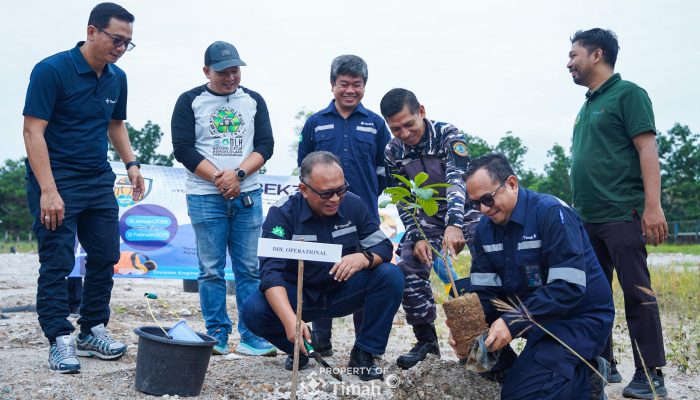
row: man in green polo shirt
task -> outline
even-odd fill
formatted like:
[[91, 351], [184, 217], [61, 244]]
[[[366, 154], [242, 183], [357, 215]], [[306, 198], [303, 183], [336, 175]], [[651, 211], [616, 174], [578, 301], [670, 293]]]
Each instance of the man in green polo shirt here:
[[[612, 31], [595, 28], [587, 31], [577, 31], [571, 40], [572, 45], [567, 66], [575, 83], [587, 87], [586, 100], [575, 120], [573, 134], [571, 178], [574, 205], [583, 219], [592, 245], [607, 278], [611, 282], [615, 268], [625, 297], [625, 313], [633, 348], [638, 344], [657, 394], [663, 397], [667, 395], [660, 367], [666, 364], [658, 306], [652, 293], [645, 244], [659, 245], [667, 238], [668, 228], [660, 202], [660, 170], [652, 104], [645, 90], [613, 73], [619, 47], [616, 36]], [[652, 398], [652, 392], [637, 351], [633, 351], [636, 371], [632, 380], [623, 391], [623, 396], [633, 398]], [[611, 362], [610, 382], [621, 382], [622, 378], [616, 369], [612, 351], [612, 334], [602, 355]]]

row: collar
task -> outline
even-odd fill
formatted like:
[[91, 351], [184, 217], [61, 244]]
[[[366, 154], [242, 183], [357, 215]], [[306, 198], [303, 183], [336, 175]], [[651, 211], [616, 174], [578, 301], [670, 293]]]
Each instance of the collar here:
[[345, 198], [344, 197], [338, 208], [338, 210], [335, 216], [327, 218], [321, 218], [316, 216], [312, 211], [309, 206], [308, 202], [304, 196], [299, 191], [300, 200], [301, 198], [301, 203], [300, 222], [305, 222], [311, 218], [315, 218], [321, 220], [326, 220], [330, 218], [336, 217], [344, 218], [342, 211], [342, 205]]
[[592, 92], [589, 90], [586, 94], [586, 98], [590, 99], [601, 94], [616, 83], [621, 80], [621, 75], [618, 73], [614, 73], [610, 78], [603, 83], [599, 88]]
[[[85, 44], [85, 41], [81, 41], [76, 44], [76, 46], [68, 51], [78, 74], [84, 74], [94, 72], [84, 57], [80, 50], [80, 47]], [[111, 64], [106, 64], [103, 70], [103, 74], [113, 74], [114, 72], [113, 68]]]
[[517, 201], [515, 206], [511, 214], [509, 222], [514, 222], [519, 224], [523, 226], [525, 225], [527, 210], [527, 204], [529, 196], [529, 191], [521, 186], [519, 186], [518, 193]]
[[[322, 114], [334, 114], [339, 117], [343, 118], [337, 110], [335, 106], [335, 99], [330, 102], [329, 106], [321, 111]], [[350, 115], [351, 116], [356, 113], [360, 113], [366, 117], [369, 117], [370, 115], [367, 109], [360, 102]]]

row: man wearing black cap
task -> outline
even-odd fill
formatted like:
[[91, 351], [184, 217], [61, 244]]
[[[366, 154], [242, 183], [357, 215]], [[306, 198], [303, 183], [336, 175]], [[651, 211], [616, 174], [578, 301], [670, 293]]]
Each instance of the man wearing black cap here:
[[208, 333], [219, 341], [213, 349], [213, 354], [225, 354], [229, 352], [228, 337], [232, 330], [232, 323], [226, 311], [226, 286], [224, 276], [227, 248], [232, 261], [236, 287], [236, 300], [238, 307], [238, 328], [241, 338], [235, 352], [247, 355], [276, 355], [276, 347], [249, 331], [242, 320], [240, 311], [246, 298], [258, 289], [260, 283], [257, 253], [257, 241], [260, 235], [262, 220], [261, 188], [258, 182], [258, 171], [272, 155], [274, 142], [267, 106], [260, 94], [239, 85], [241, 78], [240, 67], [245, 65], [234, 46], [221, 40], [210, 45], [205, 52], [203, 71], [209, 82], [183, 93], [179, 98], [174, 108], [171, 125], [175, 158], [186, 167], [188, 176], [186, 184], [188, 211], [195, 234], [200, 268], [199, 283], [200, 302]]

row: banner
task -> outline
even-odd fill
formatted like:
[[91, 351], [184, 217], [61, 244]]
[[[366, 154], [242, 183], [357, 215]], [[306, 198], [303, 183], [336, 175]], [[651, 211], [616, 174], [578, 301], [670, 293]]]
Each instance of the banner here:
[[[120, 259], [114, 267], [114, 277], [123, 278], [198, 279], [199, 269], [194, 233], [187, 211], [185, 185], [187, 177], [185, 169], [147, 165], [142, 165], [141, 173], [144, 178], [146, 187], [143, 199], [135, 203], [131, 197], [132, 189], [123, 164], [118, 162], [112, 162], [111, 166], [116, 176], [114, 190], [119, 209]], [[262, 195], [263, 215], [282, 197], [296, 193], [298, 189], [298, 176], [259, 175], [258, 179], [263, 191]], [[403, 233], [403, 226], [394, 205], [390, 205], [380, 210], [381, 228], [397, 246]], [[86, 254], [78, 242], [75, 254], [76, 260], [72, 276], [84, 275]], [[225, 272], [226, 279], [233, 280], [233, 275], [230, 258], [228, 256]]]

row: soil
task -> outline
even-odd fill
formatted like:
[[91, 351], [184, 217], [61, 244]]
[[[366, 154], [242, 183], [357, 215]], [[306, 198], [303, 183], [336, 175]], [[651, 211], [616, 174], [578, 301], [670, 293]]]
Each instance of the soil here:
[[468, 293], [457, 298], [444, 302], [443, 307], [450, 328], [457, 346], [457, 353], [462, 354], [468, 354], [471, 348], [474, 339], [488, 328], [482, 306], [476, 293]]
[[[138, 336], [133, 332], [136, 327], [154, 325], [143, 296], [144, 292], [155, 292], [183, 316], [195, 331], [204, 331], [197, 293], [184, 293], [180, 280], [115, 279], [111, 305], [112, 317], [108, 328], [111, 335], [129, 345], [128, 354], [116, 361], [105, 361], [81, 357], [81, 374], [61, 375], [47, 370], [48, 344], [41, 331], [35, 314], [28, 306], [35, 303], [38, 262], [37, 254], [9, 254], [0, 256], [0, 308], [23, 307], [30, 312], [4, 312], [0, 317], [0, 399], [154, 399], [134, 388]], [[459, 399], [495, 399], [499, 397], [497, 385], [485, 380], [457, 363], [457, 358], [447, 343], [448, 333], [441, 310], [436, 324], [440, 340], [442, 360], [430, 359], [407, 371], [397, 369], [395, 359], [413, 346], [414, 339], [411, 327], [406, 324], [404, 313], [400, 310], [395, 318], [386, 354], [379, 361], [386, 377], [384, 381], [361, 382], [355, 376], [343, 373], [343, 382], [339, 383], [311, 360], [311, 367], [300, 374], [301, 399]], [[289, 399], [292, 373], [284, 369], [285, 355], [274, 357], [248, 357], [231, 354], [227, 356], [212, 356], [200, 397], [204, 399]], [[334, 321], [333, 334], [334, 355], [325, 359], [337, 368], [346, 367], [354, 338], [351, 316]], [[678, 373], [672, 365], [664, 369], [667, 387], [673, 399], [700, 399], [700, 378]], [[623, 383], [609, 386], [606, 390], [611, 399], [621, 399], [621, 390], [634, 371], [630, 353], [618, 364], [624, 379]], [[156, 302], [151, 302], [155, 315], [165, 325], [170, 325], [176, 320]], [[228, 298], [229, 314], [234, 321], [236, 316], [234, 296]], [[238, 339], [234, 336], [229, 344], [234, 349]], [[625, 336], [617, 339], [628, 341]]]

